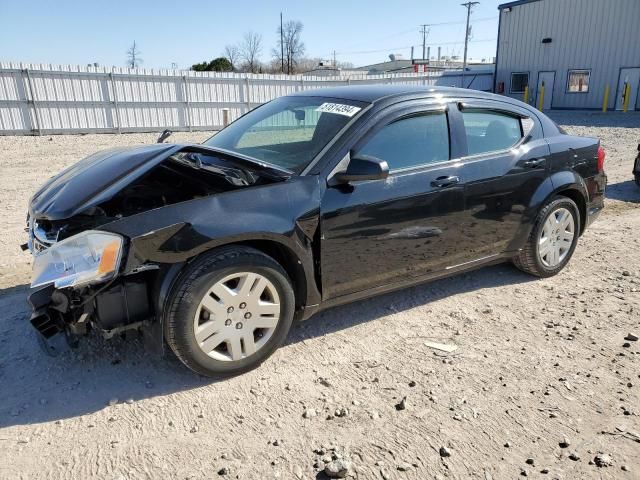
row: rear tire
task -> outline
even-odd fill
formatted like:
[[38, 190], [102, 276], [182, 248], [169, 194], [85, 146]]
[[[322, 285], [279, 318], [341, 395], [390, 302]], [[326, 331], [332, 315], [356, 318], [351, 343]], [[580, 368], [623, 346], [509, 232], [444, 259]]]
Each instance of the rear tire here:
[[197, 373], [207, 376], [240, 374], [256, 367], [269, 357], [285, 340], [293, 320], [295, 305], [294, 293], [289, 278], [284, 270], [275, 260], [261, 252], [251, 248], [238, 246], [218, 249], [197, 259], [186, 268], [171, 295], [164, 324], [166, 340], [172, 350], [185, 365]]
[[549, 277], [555, 275], [561, 271], [569, 261], [576, 247], [581, 226], [578, 207], [572, 200], [566, 197], [559, 196], [553, 199], [542, 208], [538, 214], [526, 245], [512, 261], [517, 268], [527, 273], [540, 277]]

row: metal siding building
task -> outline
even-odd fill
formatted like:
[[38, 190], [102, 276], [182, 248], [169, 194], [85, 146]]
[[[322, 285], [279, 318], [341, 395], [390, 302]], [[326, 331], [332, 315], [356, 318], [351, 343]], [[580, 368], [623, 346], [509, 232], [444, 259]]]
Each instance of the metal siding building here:
[[528, 74], [529, 103], [539, 106], [541, 86], [545, 81], [544, 108], [571, 109], [602, 109], [606, 86], [610, 88], [608, 108], [623, 109], [625, 84], [629, 84], [629, 110], [640, 108], [640, 0], [522, 0], [499, 5], [499, 25], [495, 85], [495, 91], [522, 100], [524, 76], [517, 73]]

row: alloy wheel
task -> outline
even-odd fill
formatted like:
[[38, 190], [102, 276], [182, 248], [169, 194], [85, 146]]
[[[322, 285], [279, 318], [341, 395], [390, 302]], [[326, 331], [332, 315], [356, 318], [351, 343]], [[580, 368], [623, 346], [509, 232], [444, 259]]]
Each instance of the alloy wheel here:
[[554, 268], [563, 262], [571, 250], [575, 236], [575, 221], [573, 216], [569, 210], [561, 207], [551, 212], [547, 218], [540, 233], [538, 241], [538, 253], [541, 263], [548, 268]]
[[211, 358], [223, 361], [237, 361], [254, 354], [265, 345], [276, 329], [280, 318], [281, 310], [280, 300], [276, 287], [266, 276], [253, 272], [240, 272], [226, 276], [215, 283], [203, 297], [196, 311], [193, 324], [195, 338], [200, 349]]

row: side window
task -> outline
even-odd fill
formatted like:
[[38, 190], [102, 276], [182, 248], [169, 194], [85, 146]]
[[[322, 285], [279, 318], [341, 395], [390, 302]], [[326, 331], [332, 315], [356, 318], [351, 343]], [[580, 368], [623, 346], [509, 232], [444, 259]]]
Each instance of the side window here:
[[468, 150], [468, 155], [474, 155], [508, 149], [518, 143], [522, 139], [521, 119], [500, 113], [491, 111], [463, 111], [462, 113], [466, 134]]
[[391, 171], [449, 160], [449, 133], [446, 113], [438, 112], [403, 118], [387, 125], [377, 132], [363, 147], [359, 149], [358, 153], [373, 156], [386, 161]]

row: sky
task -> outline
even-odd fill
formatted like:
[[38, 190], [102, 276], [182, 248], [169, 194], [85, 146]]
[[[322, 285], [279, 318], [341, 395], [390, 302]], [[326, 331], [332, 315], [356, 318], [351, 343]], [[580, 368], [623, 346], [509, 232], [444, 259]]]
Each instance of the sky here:
[[[442, 55], [462, 55], [466, 14], [461, 0], [397, 0], [392, 2], [379, 0], [244, 0], [222, 1], [177, 0], [81, 1], [59, 0], [0, 0], [0, 61], [84, 65], [96, 62], [102, 66], [125, 66], [127, 49], [136, 40], [145, 68], [171, 68], [173, 63], [183, 70], [195, 63], [221, 56], [226, 45], [240, 42], [245, 31], [253, 31], [263, 35], [262, 61], [271, 60], [271, 51], [276, 45], [280, 11], [286, 20], [300, 20], [304, 26], [302, 37], [306, 47], [306, 56], [332, 59], [334, 49], [338, 61], [352, 62], [356, 66], [386, 61], [390, 53], [399, 53], [410, 59], [410, 46], [415, 44], [415, 56], [421, 56], [422, 42], [419, 24], [430, 24], [427, 40], [432, 56], [437, 55], [437, 46], [442, 46]], [[475, 6], [471, 17], [472, 37], [469, 47], [469, 58], [491, 60], [495, 55], [498, 19], [498, 0], [483, 0]]]

